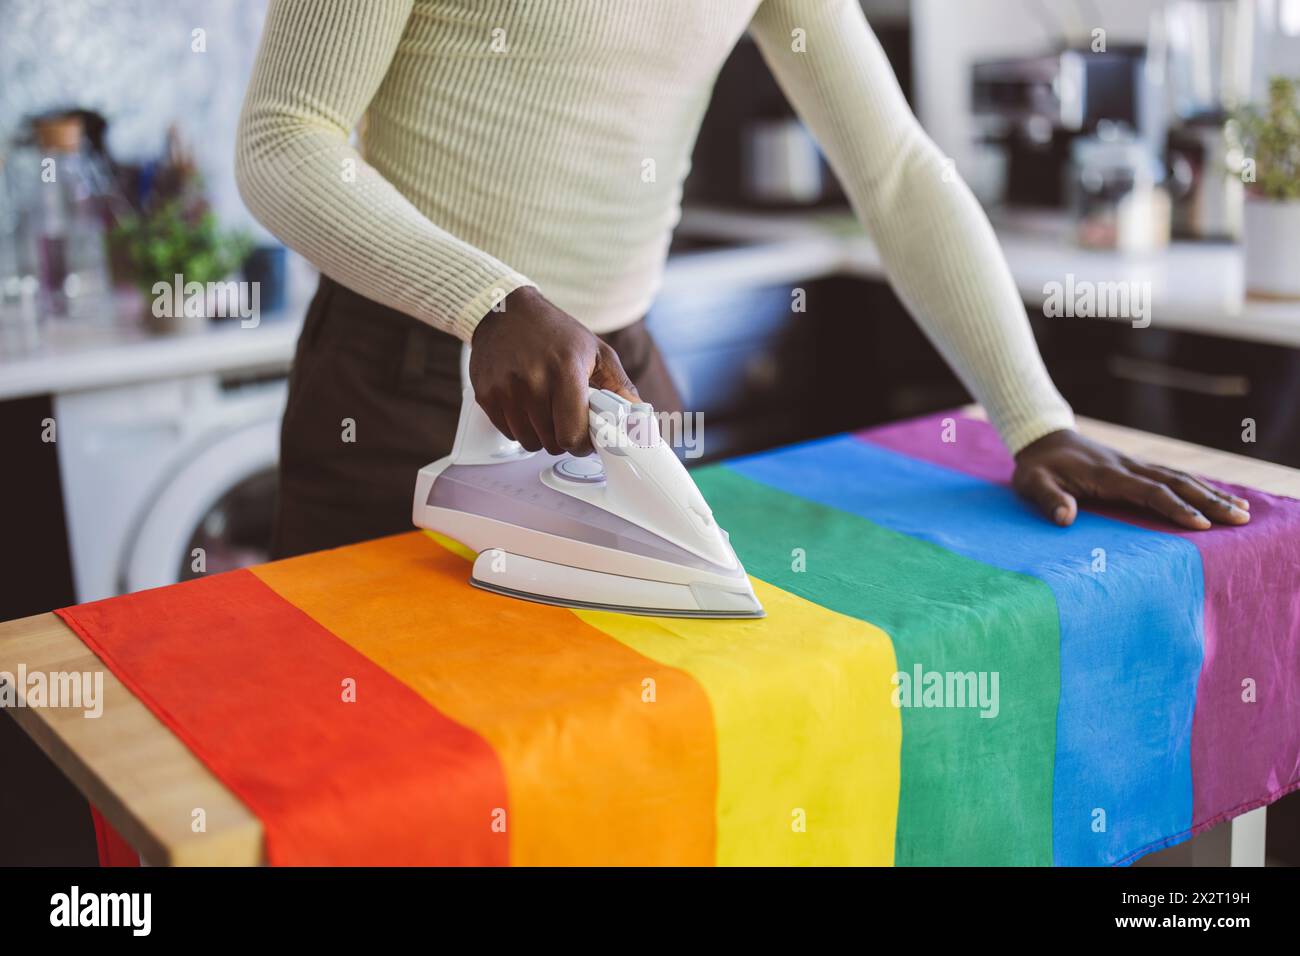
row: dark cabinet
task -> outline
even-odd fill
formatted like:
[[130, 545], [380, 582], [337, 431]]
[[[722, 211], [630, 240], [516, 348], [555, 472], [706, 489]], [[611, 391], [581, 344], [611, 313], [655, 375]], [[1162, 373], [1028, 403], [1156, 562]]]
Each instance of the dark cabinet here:
[[[715, 460], [879, 423], [937, 402], [960, 403], [963, 393], [931, 351], [903, 314], [901, 322], [889, 321], [891, 295], [886, 287], [837, 277], [795, 285], [732, 288], [664, 299], [651, 312], [647, 321], [683, 393], [687, 408], [703, 417], [703, 461]], [[901, 371], [912, 375], [912, 392], [900, 390]], [[793, 308], [800, 298], [803, 312]]]
[[[1158, 328], [1159, 316], [1150, 328], [1136, 329], [1125, 323], [1094, 319], [1046, 318], [1037, 314], [1030, 319], [1046, 361], [1059, 388], [1078, 413], [1236, 453], [1300, 467], [1300, 351], [1290, 348]], [[1254, 442], [1242, 439], [1252, 421]]]

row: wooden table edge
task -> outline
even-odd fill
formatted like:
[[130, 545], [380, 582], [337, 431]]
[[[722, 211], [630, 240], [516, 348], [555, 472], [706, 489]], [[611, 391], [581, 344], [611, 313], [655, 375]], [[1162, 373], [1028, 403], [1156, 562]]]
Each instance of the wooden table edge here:
[[[1254, 458], [1087, 417], [1077, 417], [1078, 432], [1129, 455], [1220, 481], [1247, 486], [1272, 494], [1300, 499], [1300, 470], [1268, 461]], [[970, 417], [987, 420], [987, 415], [980, 405], [969, 405], [960, 410]]]
[[[261, 865], [264, 861], [264, 835], [260, 821], [112, 672], [57, 615], [51, 612], [0, 623], [0, 671], [16, 672], [19, 661], [11, 660], [10, 648], [22, 637], [39, 633], [47, 659], [58, 659], [61, 670], [102, 672], [104, 699], [118, 698], [113, 714], [120, 720], [126, 715], [153, 728], [176, 772], [186, 775], [199, 794], [195, 804], [204, 809], [213, 825], [200, 832], [178, 827], [169, 835], [136, 808], [140, 785], [129, 772], [111, 766], [110, 754], [88, 755], [77, 749], [57, 727], [61, 712], [52, 708], [23, 706], [6, 708], [17, 724], [150, 865]], [[39, 662], [26, 661], [29, 671], [49, 670]]]

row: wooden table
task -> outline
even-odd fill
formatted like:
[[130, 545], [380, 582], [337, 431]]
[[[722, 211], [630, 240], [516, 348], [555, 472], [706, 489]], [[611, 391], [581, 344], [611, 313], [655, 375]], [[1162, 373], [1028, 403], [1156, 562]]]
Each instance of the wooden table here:
[[[262, 828], [254, 816], [100, 661], [54, 614], [48, 613], [0, 624], [0, 671], [16, 673], [21, 663], [30, 671], [104, 671], [104, 713], [97, 719], [86, 719], [78, 709], [17, 707], [11, 712], [23, 729], [148, 862], [155, 865], [257, 865], [264, 861]], [[1300, 498], [1300, 471], [1114, 425], [1081, 418], [1080, 431], [1130, 455], [1277, 494]], [[1231, 854], [1234, 862], [1260, 862], [1263, 850], [1263, 809], [1233, 820]], [[192, 813], [198, 807], [206, 813], [206, 832], [192, 832]]]

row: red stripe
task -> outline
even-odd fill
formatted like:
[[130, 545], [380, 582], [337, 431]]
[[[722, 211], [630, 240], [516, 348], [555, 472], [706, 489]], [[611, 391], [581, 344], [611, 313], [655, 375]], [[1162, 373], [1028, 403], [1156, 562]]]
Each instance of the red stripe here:
[[124, 838], [115, 830], [104, 816], [93, 805], [89, 805], [95, 833], [99, 863], [100, 867], [138, 867], [140, 863], [139, 856]]
[[[492, 831], [495, 810], [508, 808], [504, 775], [494, 752], [482, 738], [452, 720], [281, 598], [248, 571], [238, 571], [62, 610], [58, 612], [119, 679], [167, 725], [264, 824], [268, 861], [280, 865], [498, 865], [508, 863], [507, 834]], [[355, 680], [355, 702], [344, 702], [343, 684]]]

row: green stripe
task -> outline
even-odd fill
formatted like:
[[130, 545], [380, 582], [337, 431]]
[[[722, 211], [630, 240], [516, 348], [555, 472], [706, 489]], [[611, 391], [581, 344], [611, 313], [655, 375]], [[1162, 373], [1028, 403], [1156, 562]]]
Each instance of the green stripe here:
[[[915, 666], [942, 673], [997, 672], [1000, 710], [995, 718], [981, 718], [978, 708], [904, 708], [896, 860], [899, 865], [1051, 865], [1052, 780], [1059, 681], [1059, 617], [1052, 590], [1035, 578], [995, 568], [884, 528], [862, 518], [795, 497], [742, 476], [722, 465], [692, 472], [750, 574], [832, 610], [870, 622], [890, 634], [901, 672], [912, 674]], [[802, 548], [805, 570], [795, 570]]]

